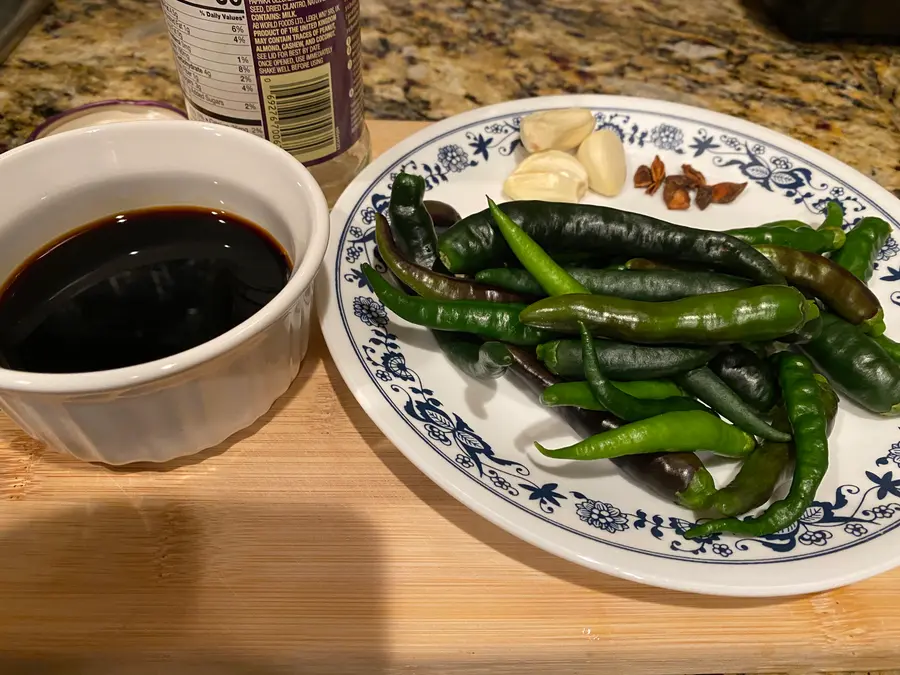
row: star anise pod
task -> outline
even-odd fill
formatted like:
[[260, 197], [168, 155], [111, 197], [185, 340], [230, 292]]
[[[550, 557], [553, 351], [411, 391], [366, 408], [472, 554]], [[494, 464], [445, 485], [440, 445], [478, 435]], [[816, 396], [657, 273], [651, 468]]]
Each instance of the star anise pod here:
[[683, 174], [692, 182], [692, 186], [696, 188], [707, 185], [707, 183], [704, 174], [694, 168], [689, 164], [683, 164], [682, 167]]
[[739, 183], [723, 182], [712, 186], [711, 202], [717, 204], [728, 204], [734, 201], [744, 190], [747, 186], [747, 183]]
[[679, 180], [681, 176], [667, 178], [665, 182], [665, 186], [663, 194], [664, 201], [668, 209], [673, 210], [687, 210], [690, 206], [691, 200], [688, 188], [684, 186], [683, 181]]
[[689, 190], [694, 189], [695, 185], [693, 180], [687, 176], [680, 174], [666, 176], [665, 182], [667, 186], [671, 184], [679, 188], [683, 188]]
[[649, 188], [653, 182], [651, 170], [649, 166], [645, 165], [640, 165], [636, 171], [634, 177], [634, 187], [640, 189]]
[[712, 197], [713, 191], [711, 186], [703, 185], [697, 188], [695, 199], [696, 204], [700, 210], [705, 210], [712, 202]]
[[645, 189], [647, 194], [652, 196], [656, 193], [663, 183], [666, 177], [665, 168], [664, 164], [658, 156], [656, 156], [650, 166], [642, 165], [638, 167], [634, 177], [634, 185], [636, 188]]

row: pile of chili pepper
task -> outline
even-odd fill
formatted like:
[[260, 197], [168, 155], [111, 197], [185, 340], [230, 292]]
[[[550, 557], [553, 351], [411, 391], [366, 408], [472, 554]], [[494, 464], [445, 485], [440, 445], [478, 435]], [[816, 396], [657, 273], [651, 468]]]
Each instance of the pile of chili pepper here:
[[[696, 511], [702, 520], [684, 536], [705, 538], [724, 531], [761, 537], [789, 526], [809, 507], [828, 468], [828, 434], [838, 406], [837, 391], [869, 411], [885, 415], [900, 414], [900, 346], [884, 335], [883, 309], [867, 285], [876, 256], [892, 230], [884, 220], [866, 217], [845, 234], [841, 206], [830, 202], [819, 228], [790, 220], [721, 232], [682, 227], [639, 214], [599, 206], [537, 202], [490, 203], [485, 210], [462, 219], [449, 205], [425, 201], [423, 179], [402, 172], [394, 181], [387, 217], [377, 216], [375, 234], [381, 260], [396, 279], [395, 285], [369, 265], [362, 266], [369, 285], [384, 305], [401, 319], [432, 329], [438, 345], [454, 366], [476, 379], [498, 378], [512, 373], [525, 381], [544, 405], [557, 410], [583, 440], [554, 450], [535, 443], [539, 453], [562, 460], [611, 460], [630, 478], [657, 494]], [[743, 462], [730, 484], [718, 488], [697, 453], [701, 450]], [[790, 476], [789, 494], [748, 518], [738, 517], [766, 505], [785, 476]]]

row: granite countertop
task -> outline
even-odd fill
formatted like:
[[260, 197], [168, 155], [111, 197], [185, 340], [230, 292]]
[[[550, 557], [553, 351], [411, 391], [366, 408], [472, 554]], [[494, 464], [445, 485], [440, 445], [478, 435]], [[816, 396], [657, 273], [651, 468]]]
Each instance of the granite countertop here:
[[[442, 0], [439, 11], [427, 0], [361, 0], [368, 114], [374, 118], [436, 120], [477, 106], [516, 98], [565, 92], [597, 92], [653, 97], [692, 104], [743, 117], [797, 137], [850, 164], [888, 188], [900, 191], [900, 49], [830, 45], [805, 46], [789, 42], [753, 13], [751, 0], [635, 0], [626, 4], [612, 0]], [[159, 3], [146, 0], [57, 0], [0, 70], [0, 148], [18, 145], [41, 119], [71, 106], [106, 98], [152, 98], [183, 104]]]

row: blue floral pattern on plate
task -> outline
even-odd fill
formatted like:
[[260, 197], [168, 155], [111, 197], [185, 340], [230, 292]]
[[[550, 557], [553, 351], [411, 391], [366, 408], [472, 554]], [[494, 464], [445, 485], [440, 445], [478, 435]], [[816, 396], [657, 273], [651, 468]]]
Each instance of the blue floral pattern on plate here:
[[[396, 407], [449, 462], [494, 493], [553, 524], [593, 540], [647, 554], [690, 561], [724, 564], [786, 561], [809, 556], [810, 551], [837, 551], [883, 533], [900, 524], [900, 473], [900, 442], [894, 443], [856, 483], [840, 485], [830, 499], [814, 502], [794, 525], [770, 536], [739, 538], [721, 534], [688, 541], [682, 534], [695, 523], [679, 516], [653, 513], [649, 508], [627, 511], [599, 496], [567, 489], [563, 483], [535, 479], [529, 466], [499, 454], [460, 415], [447, 410], [434, 391], [408, 363], [396, 335], [390, 332], [387, 311], [373, 296], [359, 267], [365, 261], [384, 271], [374, 243], [374, 216], [386, 209], [392, 181], [401, 170], [425, 177], [427, 191], [497, 157], [509, 157], [519, 149], [519, 116], [510, 115], [462, 128], [444, 136], [446, 142], [427, 146], [410, 154], [373, 185], [351, 214], [340, 241], [336, 285], [345, 327], [350, 317], [368, 328], [369, 338], [353, 344], [373, 382]], [[845, 229], [869, 214], [884, 216], [870, 201], [831, 175], [791, 153], [749, 137], [677, 117], [628, 110], [598, 110], [595, 128], [615, 131], [626, 145], [687, 157], [712, 157], [712, 163], [732, 180], [744, 180], [802, 206], [816, 217], [824, 214], [829, 201], [838, 201], [845, 210]], [[878, 255], [879, 262], [889, 262], [900, 250], [893, 236]], [[621, 537], [638, 533], [649, 538], [646, 547], [616, 543]], [[888, 266], [884, 281], [900, 281], [900, 270]], [[900, 290], [891, 297], [900, 306]], [[885, 466], [896, 465], [898, 476]], [[668, 553], [658, 552], [662, 541]]]

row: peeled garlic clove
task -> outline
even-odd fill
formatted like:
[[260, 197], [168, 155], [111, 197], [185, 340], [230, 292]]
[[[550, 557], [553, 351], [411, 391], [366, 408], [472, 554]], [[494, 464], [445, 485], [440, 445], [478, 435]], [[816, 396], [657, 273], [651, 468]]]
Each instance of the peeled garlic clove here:
[[579, 161], [571, 154], [556, 150], [549, 150], [530, 155], [519, 164], [514, 173], [532, 173], [551, 172], [560, 173], [576, 181], [585, 185], [585, 191], [589, 180], [587, 171]]
[[618, 135], [609, 129], [594, 132], [583, 141], [577, 153], [577, 158], [587, 171], [589, 179], [589, 185], [591, 189], [601, 195], [611, 197], [617, 195], [622, 189], [626, 180], [626, 163], [624, 147]]
[[595, 118], [590, 110], [574, 108], [536, 112], [523, 118], [520, 125], [520, 138], [526, 149], [532, 153], [548, 150], [572, 150], [584, 141], [595, 127]]
[[511, 200], [533, 200], [559, 202], [578, 203], [585, 193], [587, 187], [586, 183], [577, 181], [561, 173], [553, 172], [536, 172], [520, 173], [516, 172], [509, 176], [504, 183], [503, 191]]

